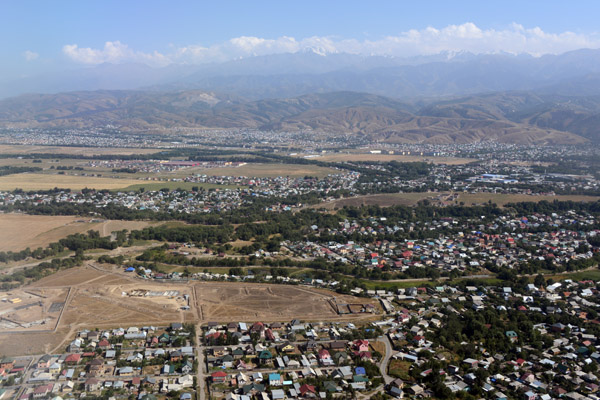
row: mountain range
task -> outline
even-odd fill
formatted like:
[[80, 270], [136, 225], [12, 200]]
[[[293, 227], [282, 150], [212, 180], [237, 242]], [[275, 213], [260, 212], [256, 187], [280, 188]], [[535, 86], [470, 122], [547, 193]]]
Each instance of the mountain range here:
[[563, 54], [538, 57], [506, 55], [441, 54], [434, 56], [404, 59], [336, 54], [320, 55], [312, 52], [255, 57], [223, 63], [198, 66], [174, 65], [163, 68], [152, 68], [142, 65], [104, 65], [72, 72], [69, 76], [57, 74], [22, 81], [0, 87], [0, 93], [31, 90], [43, 93], [21, 95], [0, 100], [0, 127], [59, 127], [82, 128], [110, 125], [126, 130], [144, 131], [178, 127], [225, 128], [246, 128], [263, 130], [344, 133], [364, 135], [373, 140], [388, 142], [466, 143], [489, 140], [512, 143], [571, 144], [600, 141], [600, 50], [579, 50]]
[[112, 125], [126, 131], [159, 131], [170, 128], [185, 127], [212, 128], [242, 128], [278, 131], [293, 131], [361, 134], [372, 140], [394, 143], [465, 143], [493, 140], [506, 143], [569, 144], [600, 141], [597, 125], [600, 120], [600, 96], [575, 97], [527, 92], [502, 92], [468, 96], [448, 100], [410, 103], [372, 94], [352, 92], [318, 93], [289, 98], [249, 100], [233, 96], [200, 91], [160, 92], [150, 91], [88, 91], [54, 94], [25, 95], [0, 101], [0, 127], [86, 128]]

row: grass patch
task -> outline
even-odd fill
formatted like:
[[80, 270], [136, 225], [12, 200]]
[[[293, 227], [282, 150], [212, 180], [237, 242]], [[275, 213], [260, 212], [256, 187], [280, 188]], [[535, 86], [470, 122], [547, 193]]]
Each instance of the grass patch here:
[[476, 283], [480, 285], [491, 286], [496, 286], [501, 285], [504, 281], [500, 279], [496, 278], [459, 278], [447, 281], [440, 283], [442, 284], [455, 285], [469, 281], [473, 281], [478, 282]]
[[388, 374], [394, 377], [399, 378], [405, 381], [412, 381], [412, 378], [409, 373], [411, 365], [411, 362], [393, 359], [391, 359], [388, 368]]
[[[578, 281], [583, 280], [587, 280], [600, 281], [600, 270], [596, 269], [596, 270], [583, 271], [575, 272], [571, 272], [549, 275], [544, 275], [545, 279], [551, 278], [555, 281], [563, 280], [566, 279], [570, 279]], [[530, 281], [533, 281], [534, 277], [531, 277]]]

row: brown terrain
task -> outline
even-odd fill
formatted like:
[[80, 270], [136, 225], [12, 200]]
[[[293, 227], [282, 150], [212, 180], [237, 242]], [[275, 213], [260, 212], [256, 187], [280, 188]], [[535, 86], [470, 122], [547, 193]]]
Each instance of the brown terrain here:
[[[236, 321], [286, 321], [296, 318], [307, 320], [365, 319], [372, 315], [365, 314], [338, 315], [329, 301], [335, 298], [337, 302], [356, 303], [356, 297], [340, 296], [329, 291], [306, 287], [269, 284], [184, 281], [180, 283], [144, 280], [110, 267], [105, 268], [91, 261], [85, 266], [62, 271], [20, 289], [9, 292], [0, 307], [0, 317], [10, 318], [11, 322], [0, 318], [0, 354], [10, 355], [23, 354], [37, 354], [61, 349], [77, 330], [85, 328], [104, 328], [149, 325], [163, 325], [172, 322], [201, 323], [211, 321], [225, 322]], [[27, 322], [39, 321], [45, 317], [47, 322], [28, 326]], [[34, 304], [25, 310], [17, 309], [20, 304]], [[20, 303], [10, 303], [16, 298], [22, 299]]]
[[88, 218], [65, 216], [28, 215], [15, 213], [9, 214], [0, 214], [0, 251], [21, 251], [28, 247], [33, 250], [39, 247], [44, 247], [53, 242], [72, 234], [86, 232], [91, 229], [99, 231], [102, 236], [108, 235], [112, 232], [125, 229], [130, 230], [142, 229], [156, 223], [145, 221], [92, 220]]
[[[566, 114], [555, 111], [568, 106], [554, 99], [508, 94], [493, 96], [476, 96], [436, 103], [421, 108], [390, 98], [366, 93], [340, 92], [309, 94], [296, 97], [253, 101], [234, 100], [212, 93], [197, 91], [167, 92], [117, 91], [95, 91], [21, 96], [0, 101], [0, 126], [18, 128], [89, 128], [103, 126], [109, 122], [129, 131], [159, 131], [179, 127], [236, 129], [247, 128], [271, 131], [300, 131], [313, 137], [339, 133], [365, 136], [374, 141], [393, 143], [468, 143], [493, 140], [504, 143], [531, 144], [579, 144], [595, 138], [595, 132], [589, 133], [596, 120], [590, 118], [600, 106], [597, 102], [584, 111], [575, 109]], [[532, 113], [536, 105], [544, 110], [544, 115]], [[565, 118], [579, 123], [565, 123]]]

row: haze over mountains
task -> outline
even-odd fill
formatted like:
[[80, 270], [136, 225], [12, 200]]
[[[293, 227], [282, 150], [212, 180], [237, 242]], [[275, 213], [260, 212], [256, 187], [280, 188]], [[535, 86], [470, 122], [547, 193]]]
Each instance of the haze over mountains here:
[[26, 94], [0, 101], [0, 125], [16, 127], [86, 127], [110, 124], [132, 130], [160, 129], [181, 126], [191, 127], [350, 132], [387, 142], [463, 143], [486, 140], [516, 143], [569, 144], [600, 141], [600, 50], [579, 50], [560, 55], [532, 56], [497, 55], [447, 54], [405, 59], [305, 52], [248, 58], [219, 64], [193, 65], [173, 65], [163, 68], [153, 68], [142, 65], [102, 65], [61, 74], [27, 79], [2, 85], [0, 95], [5, 96], [28, 92], [45, 93], [68, 92], [55, 94]]

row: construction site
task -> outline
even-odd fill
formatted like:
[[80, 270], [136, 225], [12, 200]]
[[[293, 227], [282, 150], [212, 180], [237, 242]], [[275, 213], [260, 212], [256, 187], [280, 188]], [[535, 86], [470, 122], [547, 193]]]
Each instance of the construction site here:
[[68, 295], [69, 289], [31, 289], [26, 289], [12, 290], [3, 294], [0, 300], [0, 332], [26, 331], [51, 330], [55, 328], [62, 312]]

